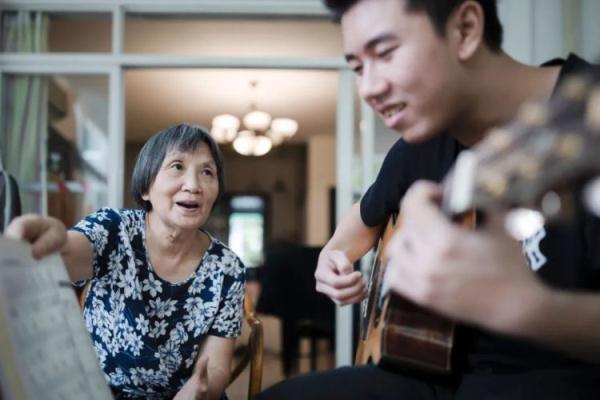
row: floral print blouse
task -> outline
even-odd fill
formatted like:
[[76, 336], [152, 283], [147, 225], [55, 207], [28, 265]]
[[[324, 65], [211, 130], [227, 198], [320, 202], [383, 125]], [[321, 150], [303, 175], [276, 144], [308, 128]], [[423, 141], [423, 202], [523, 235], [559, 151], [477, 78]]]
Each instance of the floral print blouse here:
[[97, 356], [114, 395], [118, 398], [144, 398], [155, 399], [172, 398], [191, 375], [196, 357], [204, 339], [208, 335], [232, 338], [240, 335], [243, 315], [243, 303], [245, 279], [245, 267], [237, 255], [221, 242], [209, 235], [211, 242], [195, 272], [183, 282], [171, 283], [162, 279], [154, 272], [148, 256], [145, 239], [145, 210], [103, 208], [81, 220], [73, 229], [82, 233], [90, 240], [94, 253], [93, 276], [84, 307], [84, 319], [91, 336]]

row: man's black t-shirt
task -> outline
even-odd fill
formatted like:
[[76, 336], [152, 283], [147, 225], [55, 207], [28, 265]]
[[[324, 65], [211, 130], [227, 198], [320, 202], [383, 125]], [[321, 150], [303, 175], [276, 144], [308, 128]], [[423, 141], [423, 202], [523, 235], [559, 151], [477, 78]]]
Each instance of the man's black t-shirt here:
[[388, 152], [385, 158], [376, 180], [362, 197], [360, 206], [361, 216], [364, 223], [369, 226], [385, 225], [390, 215], [397, 212], [399, 207], [399, 202], [408, 188], [417, 180], [422, 179], [440, 182], [452, 165], [457, 156], [465, 147], [458, 142], [453, 137], [446, 135], [439, 135], [424, 143], [418, 144], [410, 144], [401, 139], [396, 142]]
[[[552, 286], [567, 289], [600, 289], [600, 219], [584, 211], [576, 220], [561, 226], [548, 226], [523, 243], [523, 250], [530, 262], [531, 267], [543, 281]], [[399, 201], [412, 183], [419, 179], [440, 181], [452, 165], [455, 157], [464, 148], [450, 136], [443, 135], [421, 145], [412, 145], [400, 140], [390, 149], [375, 183], [371, 186], [361, 200], [361, 216], [365, 224], [371, 226], [384, 224], [392, 212], [397, 212]], [[462, 327], [462, 333], [468, 356], [466, 366], [468, 370], [497, 372], [584, 365], [585, 364], [538, 345], [474, 328]], [[553, 60], [543, 65], [562, 65], [558, 84], [567, 76], [584, 68], [596, 68], [600, 74], [600, 67], [590, 65], [575, 55], [571, 55], [565, 60]]]

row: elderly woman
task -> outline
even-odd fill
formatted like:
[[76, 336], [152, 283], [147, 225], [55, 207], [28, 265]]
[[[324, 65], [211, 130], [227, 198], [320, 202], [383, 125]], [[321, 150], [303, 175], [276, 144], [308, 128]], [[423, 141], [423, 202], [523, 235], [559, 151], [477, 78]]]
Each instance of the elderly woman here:
[[241, 260], [226, 246], [202, 228], [223, 188], [223, 175], [220, 152], [212, 138], [202, 128], [186, 125], [180, 125], [163, 130], [151, 137], [141, 150], [134, 169], [132, 181], [133, 196], [142, 209], [118, 209], [104, 208], [86, 217], [67, 233], [63, 225], [55, 219], [30, 215], [15, 219], [7, 229], [7, 235], [32, 241], [34, 256], [40, 256], [59, 249], [72, 281], [89, 282], [89, 290], [85, 300], [84, 317], [100, 363], [116, 398], [136, 398], [217, 399], [222, 396], [228, 380], [235, 339], [240, 334], [245, 273]]

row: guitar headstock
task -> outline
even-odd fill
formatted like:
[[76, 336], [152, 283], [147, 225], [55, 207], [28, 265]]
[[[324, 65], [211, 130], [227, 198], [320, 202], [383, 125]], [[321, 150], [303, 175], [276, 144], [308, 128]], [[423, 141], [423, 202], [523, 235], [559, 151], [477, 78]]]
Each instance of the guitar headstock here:
[[[549, 102], [525, 103], [514, 121], [503, 127], [491, 130], [483, 141], [460, 156], [454, 168], [446, 178], [446, 192], [444, 198], [444, 207], [448, 213], [459, 214], [470, 208], [480, 209], [525, 207], [540, 210], [548, 219], [560, 214], [569, 206], [563, 202], [584, 185], [600, 175], [600, 76], [589, 73], [572, 76], [566, 79]], [[592, 202], [600, 202], [596, 197]]]

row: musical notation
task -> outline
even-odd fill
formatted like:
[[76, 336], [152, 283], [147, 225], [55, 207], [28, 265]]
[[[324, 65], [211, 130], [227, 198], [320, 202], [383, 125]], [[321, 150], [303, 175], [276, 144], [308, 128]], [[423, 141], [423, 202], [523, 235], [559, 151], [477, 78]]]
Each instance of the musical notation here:
[[112, 397], [97, 359], [66, 271], [59, 256], [52, 256], [36, 262], [30, 255], [30, 247], [25, 244], [0, 237], [0, 387], [3, 398], [64, 400], [77, 399], [106, 400]]

